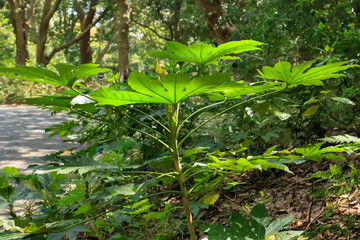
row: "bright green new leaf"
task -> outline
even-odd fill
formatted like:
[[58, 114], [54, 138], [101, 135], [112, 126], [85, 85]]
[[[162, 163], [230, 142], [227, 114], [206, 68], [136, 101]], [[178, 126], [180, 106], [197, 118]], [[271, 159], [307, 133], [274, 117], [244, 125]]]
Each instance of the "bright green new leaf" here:
[[215, 193], [209, 193], [207, 194], [201, 198], [200, 198], [198, 202], [203, 204], [210, 205], [214, 204], [218, 199], [220, 195], [221, 194]]
[[171, 41], [166, 43], [166, 51], [156, 51], [148, 52], [148, 55], [159, 58], [164, 59], [168, 58], [173, 60], [193, 63], [210, 65], [211, 64], [217, 65], [217, 61], [221, 59], [230, 60], [234, 60], [239, 59], [238, 57], [228, 56], [224, 56], [230, 54], [238, 54], [246, 51], [261, 50], [257, 47], [263, 44], [257, 41], [247, 40], [241, 41], [234, 41], [225, 43], [220, 45], [216, 48], [208, 44], [200, 43], [196, 43], [188, 47], [178, 42], [173, 42]]
[[2, 169], [2, 173], [6, 173], [5, 172], [10, 175], [20, 175], [19, 170], [18, 172], [17, 168], [13, 167], [5, 167]]
[[314, 105], [305, 110], [302, 114], [303, 117], [308, 117], [316, 113], [320, 106], [321, 105], [317, 104], [315, 105]]
[[257, 70], [263, 78], [282, 81], [289, 85], [323, 85], [322, 80], [344, 76], [343, 74], [337, 74], [337, 72], [345, 70], [352, 67], [359, 67], [359, 65], [343, 65], [347, 63], [347, 61], [329, 64], [317, 67], [310, 68], [314, 62], [310, 61], [311, 62], [305, 62], [299, 65], [292, 67], [289, 62], [282, 62], [276, 63], [274, 67], [269, 67], [267, 66], [263, 67], [263, 72]]
[[77, 182], [76, 184], [76, 188], [73, 190], [69, 191], [67, 195], [59, 200], [58, 202], [59, 206], [64, 207], [76, 202], [80, 200], [85, 197], [85, 185], [86, 184]]

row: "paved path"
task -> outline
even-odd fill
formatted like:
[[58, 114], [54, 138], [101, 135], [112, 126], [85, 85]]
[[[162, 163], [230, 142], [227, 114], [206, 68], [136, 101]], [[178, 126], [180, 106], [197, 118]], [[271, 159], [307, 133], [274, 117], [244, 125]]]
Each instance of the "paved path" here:
[[48, 134], [44, 132], [44, 129], [53, 125], [58, 124], [66, 120], [66, 116], [57, 114], [54, 116], [50, 116], [50, 111], [30, 106], [18, 106], [0, 105], [0, 170], [6, 166], [14, 166], [22, 173], [31, 173], [32, 170], [27, 169], [28, 165], [35, 164], [42, 164], [45, 162], [38, 158], [50, 153], [53, 153], [61, 149], [74, 147], [75, 146], [69, 143], [64, 143], [57, 137], [48, 138]]

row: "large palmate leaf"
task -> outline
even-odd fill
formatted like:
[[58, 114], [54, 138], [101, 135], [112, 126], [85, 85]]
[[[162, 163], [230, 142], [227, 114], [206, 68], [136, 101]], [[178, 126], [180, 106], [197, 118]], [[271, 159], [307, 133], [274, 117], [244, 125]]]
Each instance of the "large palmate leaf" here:
[[97, 64], [85, 64], [78, 66], [67, 64], [58, 64], [54, 66], [56, 67], [57, 72], [45, 69], [38, 68], [25, 66], [19, 66], [12, 68], [0, 68], [0, 75], [6, 76], [28, 81], [38, 82], [55, 85], [72, 87], [79, 79], [89, 77], [95, 74], [102, 72], [106, 72], [111, 69], [99, 68]]
[[217, 47], [216, 48], [208, 44], [200, 43], [196, 43], [188, 47], [178, 42], [173, 42], [171, 41], [166, 43], [166, 51], [156, 51], [148, 52], [148, 55], [159, 58], [164, 59], [168, 58], [173, 60], [193, 63], [202, 64], [213, 64], [217, 65], [217, 61], [221, 59], [232, 60], [240, 59], [238, 57], [228, 56], [223, 56], [229, 54], [237, 54], [246, 51], [259, 50], [258, 46], [263, 44], [260, 42], [249, 40], [244, 40], [242, 41], [234, 41], [222, 44]]
[[230, 89], [234, 89], [241, 88], [243, 85], [230, 81], [229, 75], [225, 73], [222, 73], [200, 77], [199, 78], [191, 79], [185, 75], [181, 74], [169, 74], [163, 77], [160, 82], [156, 80], [149, 79], [148, 76], [139, 72], [134, 72], [130, 74], [128, 81], [129, 86], [137, 92], [116, 90], [103, 88], [92, 93], [91, 95], [99, 104], [103, 105], [107, 104], [116, 106], [137, 103], [156, 103], [175, 104], [193, 95], [214, 92], [224, 91]]
[[256, 240], [277, 239], [274, 235], [276, 234], [277, 236], [281, 235], [281, 239], [286, 240], [294, 239], [302, 234], [302, 231], [280, 231], [287, 227], [291, 224], [293, 217], [291, 216], [280, 218], [270, 223], [271, 219], [267, 210], [263, 204], [256, 204], [250, 213], [250, 218], [249, 220], [237, 212], [233, 213], [231, 217], [227, 223], [228, 226], [224, 226], [216, 224], [209, 225], [205, 225], [201, 226], [201, 229], [208, 234], [208, 239], [211, 240], [225, 239], [238, 240]]
[[304, 159], [316, 161], [320, 161], [324, 158], [327, 158], [333, 160], [341, 160], [346, 161], [346, 158], [342, 155], [336, 155], [333, 153], [337, 153], [346, 152], [345, 148], [329, 146], [330, 147], [321, 148], [324, 143], [323, 142], [312, 145], [309, 145], [305, 147], [301, 148], [295, 148], [294, 151], [302, 155]]
[[310, 68], [314, 62], [310, 61], [311, 62], [305, 62], [299, 65], [292, 67], [289, 62], [280, 62], [274, 65], [274, 67], [263, 67], [263, 72], [258, 70], [260, 74], [263, 78], [282, 81], [289, 85], [323, 85], [322, 80], [344, 76], [343, 74], [338, 74], [337, 72], [345, 70], [352, 67], [359, 67], [359, 65], [343, 65], [347, 63], [347, 61], [329, 64], [317, 67]]

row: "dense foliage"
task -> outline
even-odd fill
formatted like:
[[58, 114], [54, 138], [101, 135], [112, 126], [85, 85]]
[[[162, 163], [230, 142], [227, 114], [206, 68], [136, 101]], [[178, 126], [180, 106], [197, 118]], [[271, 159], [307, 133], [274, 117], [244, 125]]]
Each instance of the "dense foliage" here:
[[[358, 92], [360, 31], [359, 24], [360, 4], [356, 1], [332, 1], [230, 0], [114, 1], [13, 1], [2, 2], [0, 43], [10, 47], [0, 53], [0, 94], [2, 103], [20, 102], [67, 114], [75, 119], [46, 129], [50, 136], [58, 135], [66, 141], [82, 143], [84, 150], [65, 149], [43, 157], [47, 164], [32, 167], [33, 175], [22, 175], [16, 168], [6, 167], [0, 172], [0, 207], [9, 210], [8, 218], [0, 218], [0, 224], [4, 230], [0, 235], [2, 239], [196, 239], [305, 239], [325, 234], [330, 237], [357, 236], [353, 215], [339, 216], [347, 227], [343, 229], [334, 224], [311, 228], [314, 200], [357, 195], [360, 176], [359, 166], [346, 161], [359, 151], [358, 128]], [[272, 204], [252, 181], [263, 182], [299, 174], [298, 168], [308, 172], [311, 195], [303, 196], [311, 200], [306, 227], [292, 224], [294, 216], [276, 216], [264, 206]], [[23, 10], [25, 38], [21, 40], [14, 30], [20, 27], [11, 13], [18, 2], [18, 9]], [[232, 197], [243, 205], [229, 211], [221, 204]], [[339, 209], [327, 201], [323, 211], [329, 220]], [[250, 189], [260, 193], [262, 199], [241, 195], [241, 189]], [[24, 200], [24, 210], [20, 215], [15, 210], [15, 201]], [[313, 165], [329, 161], [331, 166], [321, 170]]]

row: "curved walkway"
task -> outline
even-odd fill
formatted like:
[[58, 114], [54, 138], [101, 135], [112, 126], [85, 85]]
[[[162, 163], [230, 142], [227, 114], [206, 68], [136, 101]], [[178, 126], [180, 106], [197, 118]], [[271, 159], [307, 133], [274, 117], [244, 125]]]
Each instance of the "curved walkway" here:
[[73, 144], [63, 142], [56, 136], [48, 139], [48, 133], [45, 133], [44, 129], [56, 124], [58, 124], [67, 119], [65, 115], [56, 114], [55, 116], [51, 116], [49, 110], [43, 110], [39, 108], [30, 106], [20, 106], [0, 105], [0, 172], [3, 167], [8, 166], [16, 167], [20, 173], [27, 174], [33, 171], [26, 168], [32, 164], [42, 164], [45, 162], [39, 158], [62, 149], [74, 147]]

